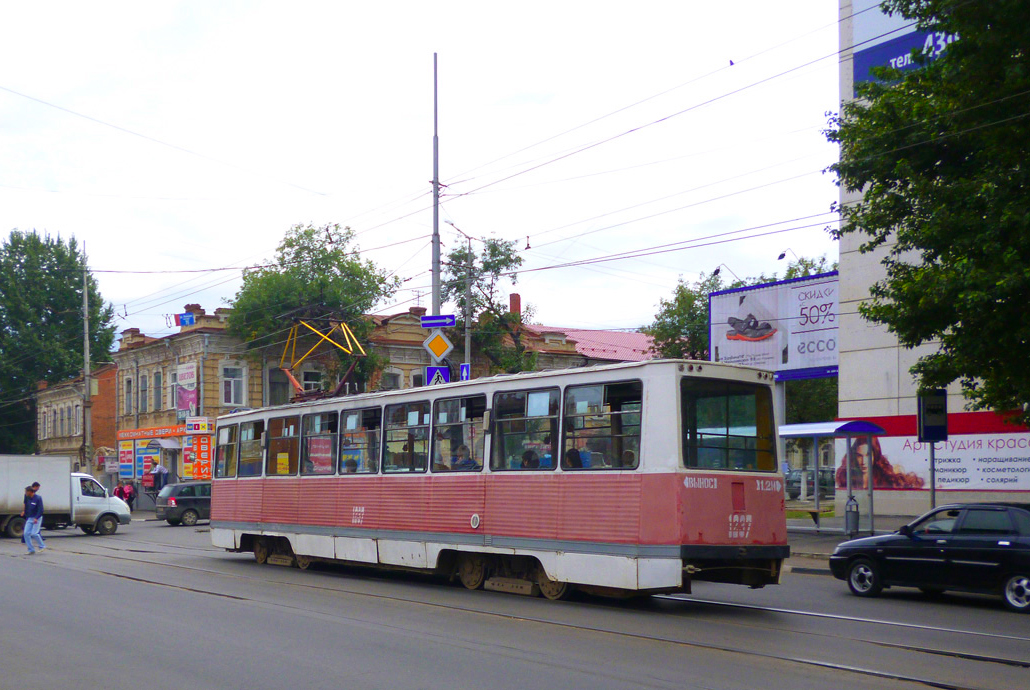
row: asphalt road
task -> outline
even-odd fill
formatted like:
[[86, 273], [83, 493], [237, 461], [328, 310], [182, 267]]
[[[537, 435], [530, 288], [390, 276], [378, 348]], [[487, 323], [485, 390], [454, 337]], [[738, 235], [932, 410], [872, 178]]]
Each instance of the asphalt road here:
[[693, 596], [614, 601], [581, 597], [563, 603], [483, 591], [472, 592], [430, 577], [315, 565], [309, 571], [256, 564], [248, 554], [232, 554], [210, 547], [206, 526], [173, 528], [159, 522], [134, 522], [108, 538], [71, 531], [44, 531], [49, 547], [42, 555], [24, 556], [22, 543], [0, 538], [0, 688], [247, 688], [573, 688], [822, 689], [926, 687], [1004, 689], [1030, 687], [1030, 617], [1006, 612], [996, 599], [961, 595], [930, 602], [914, 591], [896, 590], [872, 601], [849, 596], [843, 583], [823, 575], [786, 574], [782, 585], [758, 590], [719, 585], [698, 585]]

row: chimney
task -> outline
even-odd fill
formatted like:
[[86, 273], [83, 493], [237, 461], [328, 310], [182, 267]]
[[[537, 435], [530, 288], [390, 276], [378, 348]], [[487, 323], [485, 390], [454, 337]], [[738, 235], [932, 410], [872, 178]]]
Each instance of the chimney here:
[[511, 293], [509, 297], [509, 312], [516, 314], [521, 314], [521, 299], [519, 293]]
[[409, 307], [409, 313], [419, 317], [425, 315], [427, 311], [426, 307], [417, 306]]

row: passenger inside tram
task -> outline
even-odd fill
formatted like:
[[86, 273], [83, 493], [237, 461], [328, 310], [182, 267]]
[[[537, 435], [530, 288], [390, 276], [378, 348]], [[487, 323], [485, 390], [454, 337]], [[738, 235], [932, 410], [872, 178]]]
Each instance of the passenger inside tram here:
[[532, 450], [528, 450], [523, 453], [520, 467], [523, 469], [536, 469], [540, 467], [540, 462], [538, 454]]

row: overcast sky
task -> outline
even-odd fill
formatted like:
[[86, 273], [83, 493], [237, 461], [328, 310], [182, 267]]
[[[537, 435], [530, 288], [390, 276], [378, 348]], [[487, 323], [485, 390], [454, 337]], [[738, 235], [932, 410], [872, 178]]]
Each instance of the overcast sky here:
[[440, 211], [444, 253], [460, 239], [445, 219], [473, 236], [517, 239], [528, 270], [680, 242], [643, 258], [521, 273], [516, 288], [541, 324], [587, 328], [629, 328], [649, 323], [680, 277], [690, 281], [722, 264], [741, 277], [785, 270], [778, 253], [837, 258], [837, 247], [825, 231], [837, 190], [825, 169], [838, 155], [821, 134], [828, 112], [839, 109], [837, 3], [826, 0], [767, 2], [549, 2], [250, 2], [4, 3], [0, 21], [0, 231], [35, 229], [84, 241], [104, 298], [117, 306], [117, 331], [134, 326], [155, 337], [169, 333], [168, 317], [194, 301], [213, 311], [235, 295], [240, 272], [161, 273], [253, 264], [269, 258], [291, 224], [336, 222], [353, 227], [364, 256], [408, 280], [382, 314], [429, 305], [434, 52], [439, 54], [440, 176], [447, 189]]

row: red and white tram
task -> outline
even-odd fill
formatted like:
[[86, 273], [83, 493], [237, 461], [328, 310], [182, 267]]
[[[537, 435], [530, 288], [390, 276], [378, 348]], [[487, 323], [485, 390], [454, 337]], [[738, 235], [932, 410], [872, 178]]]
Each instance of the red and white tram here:
[[563, 597], [573, 586], [602, 593], [689, 591], [692, 579], [761, 586], [778, 582], [783, 559], [788, 555], [783, 482], [777, 467], [771, 372], [707, 362], [655, 361], [501, 376], [439, 386], [358, 395], [241, 412], [219, 417], [211, 519], [212, 544], [233, 551], [252, 551], [257, 560], [307, 567], [314, 559], [427, 570], [459, 577], [463, 585]]

